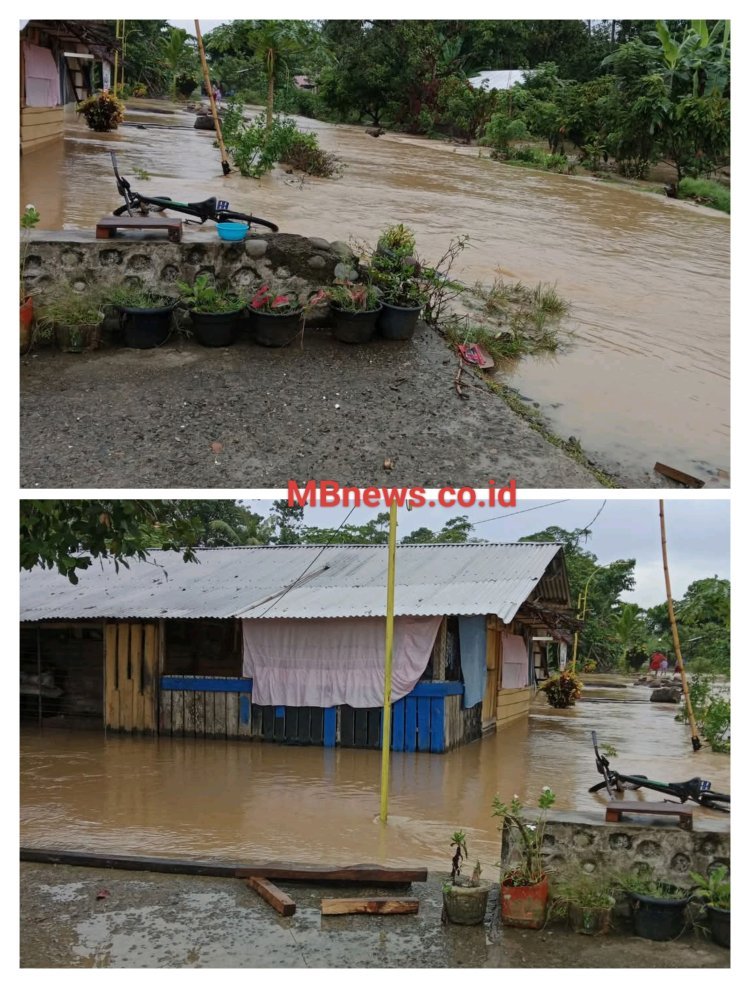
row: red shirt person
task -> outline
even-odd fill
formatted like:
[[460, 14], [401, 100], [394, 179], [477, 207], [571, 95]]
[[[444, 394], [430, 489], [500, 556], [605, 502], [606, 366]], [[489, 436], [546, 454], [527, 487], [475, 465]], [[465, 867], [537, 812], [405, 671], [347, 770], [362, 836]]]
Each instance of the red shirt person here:
[[662, 665], [662, 663], [667, 661], [666, 657], [663, 653], [656, 651], [658, 652], [653, 653], [649, 665], [649, 669], [654, 672], [658, 672]]

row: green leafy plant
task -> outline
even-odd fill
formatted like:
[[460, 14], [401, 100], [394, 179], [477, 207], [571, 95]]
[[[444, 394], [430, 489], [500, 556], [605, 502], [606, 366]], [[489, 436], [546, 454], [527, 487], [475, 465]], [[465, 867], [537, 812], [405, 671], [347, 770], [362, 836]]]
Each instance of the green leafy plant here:
[[145, 287], [134, 285], [121, 285], [110, 290], [106, 295], [106, 301], [120, 308], [147, 309], [164, 307], [175, 303], [176, 299]]
[[340, 177], [343, 172], [343, 165], [338, 157], [334, 153], [326, 151], [319, 146], [317, 135], [313, 133], [303, 133], [296, 130], [287, 136], [287, 140], [279, 161], [310, 176], [328, 178]]
[[107, 132], [117, 129], [118, 124], [124, 119], [124, 104], [108, 91], [104, 91], [93, 95], [82, 101], [76, 106], [76, 113], [83, 115], [90, 129], [99, 132]]
[[572, 706], [576, 700], [582, 695], [583, 683], [571, 670], [563, 670], [560, 674], [551, 677], [539, 686], [539, 689], [545, 692], [549, 705], [558, 708], [566, 708]]
[[539, 813], [533, 821], [526, 819], [524, 808], [516, 794], [508, 805], [495, 795], [492, 805], [492, 816], [503, 818], [503, 822], [498, 829], [502, 831], [506, 824], [510, 824], [511, 845], [508, 858], [509, 864], [503, 871], [503, 882], [516, 886], [528, 886], [538, 884], [545, 877], [545, 869], [542, 857], [542, 850], [548, 810], [555, 802], [555, 795], [549, 786], [544, 786], [541, 791], [538, 801]]
[[134, 167], [134, 174], [136, 178], [142, 181], [148, 181], [151, 177], [148, 171], [139, 167]]
[[725, 186], [707, 179], [683, 178], [680, 182], [678, 188], [678, 195], [680, 199], [690, 199], [701, 204], [707, 205], [726, 213], [730, 213], [730, 190]]
[[61, 283], [55, 285], [40, 303], [38, 321], [41, 328], [61, 326], [88, 326], [100, 323], [102, 318], [102, 299], [100, 293], [89, 290], [80, 293], [67, 283]]
[[29, 292], [26, 289], [25, 280], [26, 266], [31, 235], [30, 231], [39, 223], [41, 217], [39, 212], [33, 204], [27, 204], [21, 217], [20, 222], [21, 232], [20, 271], [20, 281], [19, 292], [21, 305], [29, 296]]
[[335, 283], [325, 290], [328, 301], [336, 307], [344, 311], [357, 312], [371, 311], [377, 308], [379, 304], [377, 290], [370, 284], [356, 284], [349, 282]]
[[650, 867], [620, 874], [614, 877], [614, 886], [627, 893], [646, 896], [658, 899], [673, 900], [680, 900], [688, 897], [688, 891], [662, 879], [655, 878]]
[[730, 882], [729, 871], [725, 865], [719, 865], [708, 871], [706, 875], [690, 872], [690, 876], [696, 886], [693, 893], [695, 897], [699, 899], [706, 905], [717, 909], [730, 910]]
[[256, 312], [278, 314], [290, 314], [300, 312], [305, 308], [298, 293], [282, 289], [278, 290], [264, 282], [254, 293], [249, 301], [250, 308]]
[[555, 878], [553, 899], [555, 907], [568, 906], [572, 904], [586, 908], [599, 909], [611, 908], [614, 904], [614, 892], [616, 888], [616, 880], [607, 872], [588, 873], [583, 870], [571, 870]]
[[206, 274], [200, 274], [195, 280], [192, 286], [184, 282], [178, 282], [181, 301], [189, 308], [198, 313], [219, 313], [234, 312], [243, 308], [243, 304], [237, 297], [216, 286], [210, 276]]

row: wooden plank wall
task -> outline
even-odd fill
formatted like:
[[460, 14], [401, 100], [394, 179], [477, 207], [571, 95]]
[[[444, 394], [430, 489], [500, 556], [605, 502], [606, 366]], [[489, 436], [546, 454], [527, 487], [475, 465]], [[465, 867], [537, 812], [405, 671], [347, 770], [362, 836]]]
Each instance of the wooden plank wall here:
[[61, 105], [56, 107], [22, 107], [21, 112], [21, 129], [20, 136], [22, 153], [28, 153], [54, 140], [62, 140], [64, 133], [64, 109]]
[[253, 714], [261, 708], [251, 706], [251, 692], [208, 690], [184, 690], [162, 689], [160, 694], [159, 717], [159, 733], [165, 735], [223, 739], [260, 737], [261, 733]]
[[497, 721], [498, 727], [502, 726], [520, 718], [528, 716], [534, 693], [533, 687], [523, 687], [516, 689], [501, 689], [498, 694], [498, 700]]
[[105, 628], [105, 724], [108, 729], [129, 733], [155, 733], [157, 724], [158, 640], [158, 626], [152, 623], [120, 622], [107, 624]]

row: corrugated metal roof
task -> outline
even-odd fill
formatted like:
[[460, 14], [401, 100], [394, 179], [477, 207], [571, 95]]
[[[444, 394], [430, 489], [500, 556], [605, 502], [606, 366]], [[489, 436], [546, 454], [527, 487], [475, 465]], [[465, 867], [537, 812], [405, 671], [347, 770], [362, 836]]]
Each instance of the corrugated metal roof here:
[[[198, 563], [186, 563], [174, 552], [152, 551], [147, 562], [134, 561], [117, 572], [111, 561], [95, 562], [81, 573], [76, 587], [56, 572], [38, 568], [21, 574], [21, 620], [200, 618], [302, 618], [380, 616], [385, 614], [387, 545], [319, 547], [313, 545], [201, 549], [197, 551]], [[396, 615], [495, 614], [508, 623], [529, 596], [567, 605], [569, 601], [560, 544], [531, 542], [503, 544], [400, 545], [397, 550], [395, 608]]]
[[506, 70], [489, 70], [472, 77], [468, 81], [472, 87], [478, 89], [484, 87], [490, 90], [507, 90], [517, 83], [522, 83], [535, 74], [533, 70], [523, 69], [516, 70], [508, 69]]

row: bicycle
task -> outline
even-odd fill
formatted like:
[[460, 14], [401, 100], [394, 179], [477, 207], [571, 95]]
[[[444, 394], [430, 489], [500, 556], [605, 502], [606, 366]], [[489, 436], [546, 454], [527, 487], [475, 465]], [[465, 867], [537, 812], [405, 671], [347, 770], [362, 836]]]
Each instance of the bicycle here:
[[246, 222], [250, 226], [254, 225], [266, 227], [273, 232], [278, 232], [278, 226], [274, 223], [256, 216], [229, 210], [229, 202], [212, 197], [199, 202], [187, 203], [175, 200], [166, 196], [147, 196], [132, 189], [128, 180], [119, 174], [116, 152], [110, 151], [118, 192], [125, 200], [124, 204], [113, 210], [113, 215], [121, 216], [126, 213], [131, 216], [136, 212], [144, 216], [150, 213], [161, 213], [168, 209], [194, 218], [186, 222], [196, 222], [202, 224], [209, 220], [219, 223], [234, 221]]
[[598, 751], [597, 732], [591, 731], [597, 769], [604, 779], [588, 789], [591, 794], [605, 789], [613, 800], [615, 793], [643, 788], [678, 798], [682, 804], [689, 800], [707, 808], [729, 812], [730, 795], [712, 791], [711, 782], [696, 777], [682, 782], [662, 782], [637, 774], [629, 775], [618, 772], [610, 767], [609, 760]]

